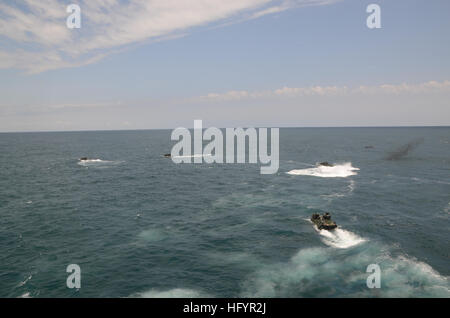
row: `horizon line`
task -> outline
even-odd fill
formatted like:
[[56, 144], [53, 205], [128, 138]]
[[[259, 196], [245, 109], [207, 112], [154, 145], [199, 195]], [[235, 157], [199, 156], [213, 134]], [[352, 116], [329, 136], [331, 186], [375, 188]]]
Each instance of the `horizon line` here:
[[[231, 127], [234, 128], [268, 128], [291, 129], [305, 129], [312, 128], [310, 129], [331, 128], [397, 128], [450, 128], [450, 125], [399, 125], [383, 126], [376, 125], [372, 126], [277, 126], [253, 126], [241, 127], [243, 126]], [[63, 133], [86, 132], [117, 132], [124, 131], [122, 132], [141, 131], [166, 130], [173, 130], [180, 127], [176, 127], [174, 128], [147, 128], [125, 129], [92, 129], [70, 130], [43, 130], [6, 131], [0, 131], [0, 134], [27, 133]], [[229, 127], [216, 127], [222, 129], [231, 128]], [[194, 127], [183, 127], [189, 129], [194, 129]], [[203, 130], [204, 130], [210, 127], [204, 127]]]

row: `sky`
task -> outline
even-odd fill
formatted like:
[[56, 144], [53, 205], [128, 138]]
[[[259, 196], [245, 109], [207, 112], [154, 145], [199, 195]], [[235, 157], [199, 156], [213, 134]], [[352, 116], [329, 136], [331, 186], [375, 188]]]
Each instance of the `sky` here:
[[[238, 0], [79, 0], [22, 0], [10, 1], [0, 0], [0, 131], [44, 131], [154, 129], [192, 127], [195, 119], [202, 119], [204, 127], [251, 127], [410, 126], [450, 126], [450, 0]], [[381, 9], [381, 29], [369, 29], [366, 24], [368, 4], [377, 3]], [[79, 4], [81, 11], [81, 28], [69, 29], [66, 24], [68, 4]]]

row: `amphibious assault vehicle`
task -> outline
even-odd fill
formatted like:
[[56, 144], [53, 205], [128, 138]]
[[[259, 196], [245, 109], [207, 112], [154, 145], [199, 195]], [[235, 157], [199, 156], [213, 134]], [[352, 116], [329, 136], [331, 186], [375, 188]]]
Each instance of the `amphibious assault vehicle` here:
[[336, 228], [337, 224], [333, 221], [331, 219], [331, 215], [328, 213], [321, 215], [317, 213], [314, 213], [311, 218], [311, 221], [317, 226], [319, 230], [325, 229], [326, 230], [332, 230]]

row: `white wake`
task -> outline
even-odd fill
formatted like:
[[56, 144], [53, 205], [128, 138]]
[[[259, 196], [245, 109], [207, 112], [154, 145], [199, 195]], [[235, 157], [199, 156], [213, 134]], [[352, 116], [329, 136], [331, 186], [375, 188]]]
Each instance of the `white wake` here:
[[322, 237], [322, 241], [327, 245], [332, 247], [339, 248], [343, 249], [352, 247], [361, 244], [367, 240], [352, 232], [339, 228], [337, 228], [331, 231], [325, 230], [319, 230], [315, 225], [314, 227]]
[[88, 159], [86, 160], [79, 160], [77, 164], [86, 167], [105, 167], [110, 166], [117, 165], [124, 162], [125, 161], [114, 161], [98, 159]]
[[361, 170], [360, 169], [352, 166], [351, 162], [345, 162], [347, 163], [337, 164], [331, 167], [327, 166], [322, 166], [320, 165], [313, 168], [301, 169], [292, 170], [286, 173], [292, 175], [299, 175], [312, 176], [326, 178], [336, 178], [338, 177], [343, 178], [348, 177], [353, 175], [357, 175], [357, 171]]
[[187, 155], [177, 156], [173, 156], [173, 158], [197, 158], [208, 157], [212, 155], [210, 154], [195, 154], [193, 155]]
[[80, 164], [83, 163], [87, 163], [85, 164], [92, 163], [97, 163], [108, 162], [110, 161], [106, 161], [99, 159], [89, 159], [85, 160], [80, 160]]

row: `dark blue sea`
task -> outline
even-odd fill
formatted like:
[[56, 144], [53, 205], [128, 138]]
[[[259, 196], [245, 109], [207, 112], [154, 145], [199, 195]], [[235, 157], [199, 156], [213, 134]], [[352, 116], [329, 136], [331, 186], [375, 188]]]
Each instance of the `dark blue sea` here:
[[[258, 164], [176, 164], [162, 155], [171, 151], [170, 130], [89, 132], [0, 133], [0, 297], [450, 297], [450, 127], [430, 128], [302, 128], [280, 129], [280, 167], [277, 174], [262, 175]], [[316, 213], [330, 212], [339, 227], [334, 231], [317, 230], [308, 219]], [[78, 264], [81, 269], [81, 287], [71, 289], [66, 286], [68, 264]], [[381, 288], [368, 288], [366, 268], [371, 264], [379, 264]], [[314, 166], [323, 160], [335, 165], [327, 169]], [[88, 157], [95, 160], [80, 162], [79, 157]]]

